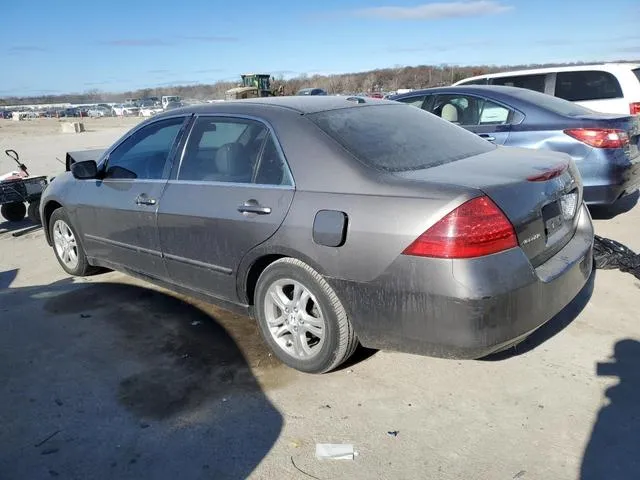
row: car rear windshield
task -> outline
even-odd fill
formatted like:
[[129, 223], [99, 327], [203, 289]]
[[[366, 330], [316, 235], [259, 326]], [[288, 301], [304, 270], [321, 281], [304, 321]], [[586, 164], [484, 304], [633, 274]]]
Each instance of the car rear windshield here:
[[555, 96], [571, 101], [578, 101], [599, 100], [621, 98], [623, 97], [622, 89], [618, 81], [614, 75], [608, 72], [597, 70], [590, 70], [588, 71], [580, 71], [558, 72], [556, 78]]
[[545, 109], [561, 115], [574, 117], [584, 115], [592, 114], [595, 112], [590, 109], [566, 100], [546, 94], [537, 92], [530, 90], [522, 89], [518, 91], [511, 93], [512, 96], [539, 106]]
[[634, 73], [640, 82], [640, 68], [638, 68], [633, 70]]
[[493, 150], [496, 146], [478, 136], [422, 110], [406, 104], [387, 104], [385, 105], [371, 105], [320, 112], [308, 115], [309, 118], [353, 155], [367, 165], [382, 170], [396, 172], [429, 168]]

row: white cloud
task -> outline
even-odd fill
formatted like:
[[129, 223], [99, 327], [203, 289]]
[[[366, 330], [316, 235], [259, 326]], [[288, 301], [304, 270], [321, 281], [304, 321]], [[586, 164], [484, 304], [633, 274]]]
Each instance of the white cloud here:
[[505, 5], [502, 1], [496, 0], [472, 0], [470, 1], [461, 1], [430, 3], [409, 7], [384, 6], [361, 9], [354, 12], [357, 16], [394, 20], [430, 20], [446, 18], [469, 17], [490, 15], [502, 13], [513, 9], [513, 6]]

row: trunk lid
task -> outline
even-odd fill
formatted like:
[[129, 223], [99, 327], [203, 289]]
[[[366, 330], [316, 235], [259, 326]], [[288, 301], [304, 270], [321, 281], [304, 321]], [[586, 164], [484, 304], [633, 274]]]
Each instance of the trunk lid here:
[[577, 227], [578, 215], [582, 201], [582, 180], [574, 163], [568, 155], [509, 147], [500, 147], [490, 152], [426, 169], [402, 172], [395, 174], [414, 181], [426, 181], [459, 185], [479, 190], [488, 195], [505, 214], [514, 226], [520, 246], [535, 267], [540, 265], [560, 250], [572, 237]]

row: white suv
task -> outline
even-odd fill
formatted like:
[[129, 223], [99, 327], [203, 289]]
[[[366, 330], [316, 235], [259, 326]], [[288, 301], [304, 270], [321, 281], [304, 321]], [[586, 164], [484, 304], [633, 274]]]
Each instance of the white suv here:
[[502, 85], [526, 88], [559, 97], [576, 103], [596, 111], [606, 113], [629, 114], [640, 115], [640, 64], [624, 63], [614, 63], [610, 64], [586, 65], [564, 67], [556, 67], [496, 73], [468, 78], [455, 83], [454, 85]]

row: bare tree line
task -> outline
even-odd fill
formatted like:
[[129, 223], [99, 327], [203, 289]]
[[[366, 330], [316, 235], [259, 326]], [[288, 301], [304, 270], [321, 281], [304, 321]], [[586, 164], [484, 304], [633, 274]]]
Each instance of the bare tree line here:
[[[324, 88], [329, 94], [350, 93], [364, 93], [376, 91], [386, 92], [406, 88], [416, 89], [447, 85], [471, 76], [504, 71], [546, 67], [585, 64], [585, 62], [558, 64], [535, 64], [504, 66], [479, 65], [475, 66], [431, 65], [409, 66], [379, 69], [364, 72], [329, 75], [303, 75], [289, 79], [274, 76], [272, 85], [275, 89], [284, 84], [285, 94], [292, 95], [302, 88], [309, 87]], [[224, 99], [225, 91], [238, 85], [237, 82], [221, 82], [209, 84], [182, 85], [141, 89], [122, 92], [105, 92], [95, 89], [80, 93], [23, 97], [8, 97], [0, 98], [0, 105], [67, 103], [76, 104], [106, 102], [121, 102], [126, 98], [144, 98], [152, 96], [173, 95], [196, 100]]]

